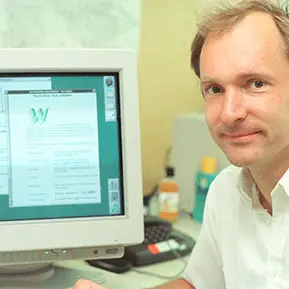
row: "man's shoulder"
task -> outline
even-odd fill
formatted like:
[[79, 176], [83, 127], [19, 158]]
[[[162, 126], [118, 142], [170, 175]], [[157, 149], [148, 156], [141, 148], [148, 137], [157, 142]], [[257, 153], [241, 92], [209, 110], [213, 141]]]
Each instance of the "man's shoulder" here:
[[213, 203], [221, 205], [226, 203], [226, 201], [232, 201], [232, 198], [239, 196], [238, 189], [239, 180], [242, 169], [241, 168], [230, 165], [221, 171], [217, 176], [211, 185], [210, 190], [210, 196], [211, 200]]
[[219, 173], [215, 179], [214, 182], [216, 184], [223, 184], [221, 185], [232, 187], [230, 186], [236, 187], [237, 183], [238, 184], [241, 172], [242, 172], [242, 168], [237, 167], [232, 165], [231, 165], [219, 172]]

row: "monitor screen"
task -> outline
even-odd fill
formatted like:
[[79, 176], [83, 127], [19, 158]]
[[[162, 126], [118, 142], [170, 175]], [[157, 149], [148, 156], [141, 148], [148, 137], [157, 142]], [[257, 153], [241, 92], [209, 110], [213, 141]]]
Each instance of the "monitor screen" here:
[[119, 77], [117, 73], [11, 73], [0, 75], [0, 221], [50, 219], [124, 215], [123, 192], [121, 125], [119, 90]]

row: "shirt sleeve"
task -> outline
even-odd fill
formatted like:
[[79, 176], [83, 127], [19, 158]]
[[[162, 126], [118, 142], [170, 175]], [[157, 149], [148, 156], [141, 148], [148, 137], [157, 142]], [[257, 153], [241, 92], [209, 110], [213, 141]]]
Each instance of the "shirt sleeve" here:
[[201, 231], [183, 276], [186, 281], [187, 281], [197, 289], [224, 289], [226, 288], [224, 279], [222, 261], [221, 255], [218, 246], [217, 237], [218, 225], [216, 221], [216, 216], [214, 212], [216, 205], [215, 195], [217, 193], [214, 188], [216, 182], [213, 182], [210, 187], [206, 202], [204, 214], [204, 218]]

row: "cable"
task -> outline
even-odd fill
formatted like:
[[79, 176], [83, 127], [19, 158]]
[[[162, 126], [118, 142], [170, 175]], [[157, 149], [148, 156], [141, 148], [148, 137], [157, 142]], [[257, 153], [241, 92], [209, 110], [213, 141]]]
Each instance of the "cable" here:
[[163, 162], [164, 160], [164, 168], [168, 167], [169, 166], [170, 166], [171, 157], [172, 153], [172, 146], [171, 146], [167, 148], [165, 152], [164, 158]]
[[[166, 282], [163, 282], [158, 285], [157, 286], [157, 287], [163, 285], [168, 282], [171, 281], [173, 281], [180, 277], [184, 272], [186, 268], [186, 266], [185, 264], [181, 271], [177, 274], [171, 276], [167, 276], [155, 273], [153, 273], [146, 271], [140, 270], [133, 268], [132, 267], [132, 271], [133, 271], [139, 274], [146, 275], [150, 277], [157, 277], [157, 278], [166, 280]], [[152, 289], [156, 287], [155, 285], [154, 287], [150, 287], [142, 288], [143, 289]], [[181, 260], [187, 263], [185, 260], [184, 261], [182, 256]]]
[[[160, 279], [163, 279], [167, 281], [172, 281], [180, 277], [184, 272], [186, 268], [188, 262], [185, 260], [185, 256], [183, 256], [179, 253], [177, 249], [172, 247], [170, 243], [168, 242], [168, 244], [171, 248], [172, 252], [174, 253], [177, 258], [175, 259], [182, 261], [183, 264], [184, 262], [184, 265], [180, 272], [176, 274], [170, 276], [154, 273], [148, 271], [131, 268], [131, 270], [139, 274], [146, 275], [152, 277], [156, 277]], [[152, 289], [150, 288], [142, 288], [145, 289]], [[167, 241], [170, 239], [165, 240]]]
[[174, 280], [182, 275], [186, 267], [187, 266], [183, 266], [185, 267], [177, 274], [170, 276], [163, 275], [146, 271], [133, 268], [131, 270], [137, 273], [142, 275], [146, 275], [150, 277], [156, 277], [160, 279], [163, 279], [169, 281]]
[[[166, 280], [166, 282], [175, 280], [181, 276], [185, 270], [186, 268], [186, 266], [184, 266], [181, 271], [177, 274], [171, 276], [167, 276], [155, 273], [153, 273], [146, 271], [141, 270], [133, 268], [131, 270], [139, 274], [146, 275], [150, 277], [157, 277], [157, 278]], [[160, 286], [164, 284], [165, 283], [162, 283], [157, 286]], [[144, 289], [153, 289], [151, 288], [141, 288]], [[152, 287], [155, 288], [155, 287], [156, 286]]]

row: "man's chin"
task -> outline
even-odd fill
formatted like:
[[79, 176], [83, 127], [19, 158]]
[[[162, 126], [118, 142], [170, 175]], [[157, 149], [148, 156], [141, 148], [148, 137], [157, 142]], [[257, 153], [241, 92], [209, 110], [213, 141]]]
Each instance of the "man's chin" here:
[[231, 159], [229, 158], [230, 163], [235, 166], [238, 167], [242, 168], [243, 167], [248, 167], [251, 163], [251, 162], [240, 159], [235, 159], [237, 158]]
[[257, 163], [260, 159], [260, 154], [256, 152], [252, 151], [247, 151], [249, 152], [243, 151], [241, 152], [235, 151], [231, 153], [226, 153], [226, 155], [231, 164], [237, 167], [249, 167]]

